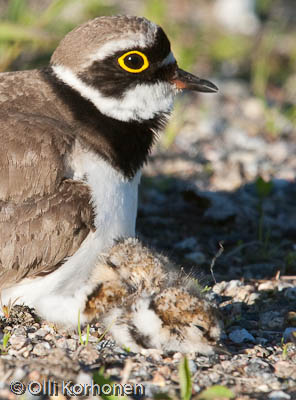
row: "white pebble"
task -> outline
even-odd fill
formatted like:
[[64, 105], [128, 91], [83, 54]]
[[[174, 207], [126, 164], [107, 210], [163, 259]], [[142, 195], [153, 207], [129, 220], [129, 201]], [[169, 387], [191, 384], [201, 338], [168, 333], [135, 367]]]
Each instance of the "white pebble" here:
[[291, 396], [289, 394], [285, 393], [282, 391], [275, 391], [271, 392], [268, 396], [268, 399], [272, 400], [276, 400], [287, 399], [287, 400], [291, 399]]

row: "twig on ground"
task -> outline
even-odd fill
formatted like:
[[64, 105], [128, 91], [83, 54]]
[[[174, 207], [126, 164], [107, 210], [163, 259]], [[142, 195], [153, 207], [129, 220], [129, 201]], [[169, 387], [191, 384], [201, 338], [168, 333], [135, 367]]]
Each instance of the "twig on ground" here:
[[213, 258], [211, 262], [210, 268], [211, 274], [212, 277], [216, 285], [217, 282], [216, 279], [214, 275], [213, 268], [216, 262], [217, 258], [219, 258], [222, 254], [224, 250], [223, 243], [225, 242], [221, 241], [220, 240], [219, 245], [220, 248]]

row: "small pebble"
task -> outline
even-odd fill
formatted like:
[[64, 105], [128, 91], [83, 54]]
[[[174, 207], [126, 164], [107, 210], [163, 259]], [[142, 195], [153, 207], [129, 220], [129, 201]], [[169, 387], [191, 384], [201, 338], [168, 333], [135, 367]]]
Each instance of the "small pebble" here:
[[92, 345], [89, 345], [85, 346], [81, 346], [79, 350], [79, 359], [87, 365], [94, 363], [98, 359], [99, 355], [96, 349], [92, 347], [90, 346]]
[[152, 382], [156, 385], [161, 386], [159, 387], [164, 387], [165, 385], [165, 380], [164, 376], [159, 372], [157, 370], [155, 374], [154, 374]]
[[274, 290], [274, 283], [271, 281], [267, 281], [262, 283], [258, 286], [258, 291], [270, 291]]
[[[67, 347], [67, 342], [66, 338], [62, 337], [62, 338], [57, 339], [55, 343], [57, 347], [63, 349], [67, 349], [68, 345]], [[75, 339], [74, 341], [76, 342]]]
[[262, 313], [260, 316], [260, 323], [263, 328], [272, 329], [270, 330], [282, 328], [284, 324], [284, 316], [278, 311], [267, 311], [269, 312]]
[[66, 344], [69, 350], [74, 351], [77, 349], [77, 342], [73, 339], [67, 339], [66, 342]]
[[273, 400], [280, 400], [284, 399], [289, 400], [291, 399], [291, 396], [288, 394], [282, 391], [273, 391], [268, 395], [268, 399]]
[[34, 346], [32, 353], [38, 356], [46, 356], [48, 353], [49, 348], [50, 350], [50, 345], [46, 342], [42, 343], [39, 343]]
[[245, 329], [238, 329], [233, 331], [228, 335], [231, 340], [235, 343], [239, 344], [244, 342], [246, 341], [255, 342], [255, 338]]
[[11, 336], [9, 340], [9, 342], [14, 349], [16, 350], [20, 350], [27, 342], [27, 338], [23, 336]]
[[48, 330], [47, 332], [46, 330], [41, 328], [42, 329], [38, 329], [35, 333], [35, 337], [37, 336], [43, 338], [48, 334]]
[[14, 372], [13, 375], [12, 381], [13, 380], [21, 381], [26, 375], [26, 373], [25, 369], [18, 367], [17, 367]]
[[92, 380], [92, 377], [88, 374], [82, 371], [81, 370], [77, 376], [76, 381], [76, 383], [81, 384], [91, 384]]
[[17, 327], [16, 330], [15, 328], [13, 332], [15, 336], [26, 336], [27, 333], [25, 328], [20, 326], [21, 327]]
[[261, 392], [268, 392], [269, 390], [269, 389], [268, 385], [264, 384], [258, 386], [258, 390]]
[[189, 367], [190, 370], [192, 375], [197, 371], [197, 367], [195, 362], [191, 359], [188, 361]]
[[284, 292], [284, 296], [289, 299], [289, 300], [294, 301], [296, 300], [296, 287], [289, 287], [291, 288], [287, 288]]
[[181, 360], [183, 358], [183, 354], [179, 352], [175, 352], [177, 353], [174, 353], [173, 358], [175, 360]]
[[291, 327], [296, 327], [296, 312], [294, 311], [289, 311], [286, 315], [285, 319], [286, 319], [288, 325], [293, 326]]
[[287, 327], [283, 333], [283, 335], [285, 342], [296, 342], [296, 327]]

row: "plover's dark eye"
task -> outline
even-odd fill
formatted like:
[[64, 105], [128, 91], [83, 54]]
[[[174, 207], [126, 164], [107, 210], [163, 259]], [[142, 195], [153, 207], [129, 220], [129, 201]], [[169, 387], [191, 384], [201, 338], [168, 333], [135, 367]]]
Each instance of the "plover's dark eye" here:
[[134, 50], [136, 51], [131, 51], [126, 53], [121, 56], [118, 60], [119, 65], [125, 70], [132, 73], [138, 73], [143, 71], [149, 67], [149, 62], [146, 56], [146, 55], [139, 51]]
[[127, 56], [126, 55], [124, 62], [125, 60], [125, 65], [130, 68], [135, 69], [139, 69], [143, 66], [144, 62], [143, 58], [140, 55], [136, 54], [131, 54]]

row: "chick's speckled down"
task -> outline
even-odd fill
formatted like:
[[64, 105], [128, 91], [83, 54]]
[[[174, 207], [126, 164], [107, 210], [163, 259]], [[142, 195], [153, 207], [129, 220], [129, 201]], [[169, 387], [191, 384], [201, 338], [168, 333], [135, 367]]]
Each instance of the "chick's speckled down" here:
[[195, 280], [176, 268], [167, 257], [157, 253], [142, 245], [137, 239], [130, 238], [119, 242], [99, 261], [90, 281], [96, 284], [95, 290], [89, 295], [84, 312], [88, 320], [97, 319], [104, 322], [105, 326], [110, 326], [110, 331], [118, 343], [128, 347], [135, 352], [145, 348], [153, 348], [170, 351], [197, 352], [204, 354], [213, 354], [220, 337], [223, 324], [220, 319], [216, 308], [205, 299], [198, 284]]

